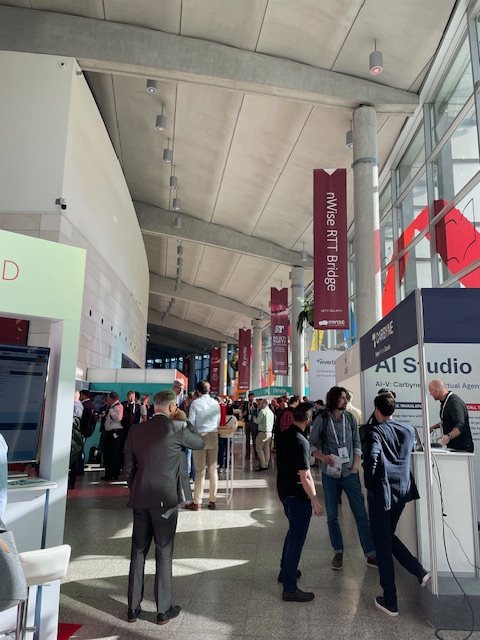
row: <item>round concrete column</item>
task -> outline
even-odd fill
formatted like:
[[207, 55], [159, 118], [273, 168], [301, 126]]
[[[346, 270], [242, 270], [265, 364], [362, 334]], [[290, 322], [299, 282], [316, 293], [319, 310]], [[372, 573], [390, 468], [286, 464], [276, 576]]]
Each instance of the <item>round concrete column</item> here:
[[377, 130], [376, 113], [373, 107], [361, 106], [353, 113], [353, 157], [354, 191], [354, 231], [355, 267], [356, 317], [357, 337], [359, 338], [381, 319], [381, 284], [380, 261], [378, 171], [377, 144]]
[[304, 267], [294, 266], [291, 272], [291, 285], [292, 297], [290, 327], [290, 336], [291, 358], [292, 366], [291, 370], [292, 394], [302, 397], [305, 395], [305, 352], [304, 335], [297, 332], [296, 323], [301, 310], [301, 301], [304, 297], [305, 292], [304, 287]]
[[220, 362], [219, 393], [221, 395], [226, 395], [227, 391], [227, 367], [228, 347], [227, 343], [221, 343], [220, 348]]
[[257, 389], [261, 387], [262, 344], [262, 332], [260, 320], [255, 319], [253, 322], [253, 352], [252, 375], [251, 389]]

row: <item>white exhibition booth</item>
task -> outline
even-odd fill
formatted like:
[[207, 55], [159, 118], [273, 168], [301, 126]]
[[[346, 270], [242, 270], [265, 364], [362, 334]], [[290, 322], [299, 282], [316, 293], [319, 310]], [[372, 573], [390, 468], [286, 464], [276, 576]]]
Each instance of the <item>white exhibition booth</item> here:
[[[421, 444], [412, 457], [412, 469], [421, 498], [407, 505], [397, 528], [397, 534], [433, 575], [428, 589], [416, 592], [426, 615], [435, 626], [446, 628], [465, 628], [467, 614], [464, 606], [457, 606], [463, 595], [456, 580], [461, 580], [467, 593], [476, 594], [479, 588], [479, 544], [477, 515], [480, 511], [480, 336], [478, 329], [478, 311], [480, 307], [480, 289], [422, 289], [413, 292], [364, 336], [337, 361], [337, 384], [355, 389], [360, 385], [364, 421], [371, 415], [375, 396], [381, 388], [389, 388], [396, 393], [397, 409], [393, 417], [416, 428]], [[429, 426], [438, 422], [440, 405], [428, 394], [428, 383], [435, 378], [442, 378], [449, 389], [461, 397], [467, 405], [476, 454], [431, 447], [431, 443], [437, 441], [440, 432], [429, 433]], [[415, 580], [410, 584], [414, 593], [417, 586]]]
[[[46, 321], [50, 327], [50, 354], [39, 467], [40, 479], [35, 478], [9, 482], [8, 503], [4, 519], [7, 526], [13, 531], [19, 552], [56, 546], [63, 543], [68, 471], [71, 443], [72, 408], [79, 341], [86, 254], [86, 250], [0, 230], [0, 315], [20, 319]], [[49, 640], [57, 637], [60, 583], [56, 581], [42, 588], [38, 588], [36, 598], [32, 594], [29, 624], [33, 624], [33, 604], [36, 604], [36, 639]], [[0, 630], [15, 627], [16, 608], [0, 613]]]

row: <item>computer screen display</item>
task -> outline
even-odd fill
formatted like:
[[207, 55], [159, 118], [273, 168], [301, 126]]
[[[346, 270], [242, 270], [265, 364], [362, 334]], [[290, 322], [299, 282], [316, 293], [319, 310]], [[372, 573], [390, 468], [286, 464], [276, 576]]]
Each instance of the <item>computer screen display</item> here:
[[48, 348], [10, 345], [0, 344], [0, 432], [6, 440], [8, 447], [8, 462], [32, 462], [36, 460], [41, 426], [50, 350]]

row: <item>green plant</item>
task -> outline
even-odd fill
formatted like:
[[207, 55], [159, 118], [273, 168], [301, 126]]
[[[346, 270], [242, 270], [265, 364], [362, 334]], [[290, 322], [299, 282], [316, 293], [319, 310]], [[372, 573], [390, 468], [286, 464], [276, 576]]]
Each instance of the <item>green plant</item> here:
[[298, 333], [302, 334], [305, 326], [305, 321], [312, 326], [314, 325], [314, 302], [312, 297], [305, 299], [299, 298], [302, 308], [298, 316], [296, 324], [296, 328]]

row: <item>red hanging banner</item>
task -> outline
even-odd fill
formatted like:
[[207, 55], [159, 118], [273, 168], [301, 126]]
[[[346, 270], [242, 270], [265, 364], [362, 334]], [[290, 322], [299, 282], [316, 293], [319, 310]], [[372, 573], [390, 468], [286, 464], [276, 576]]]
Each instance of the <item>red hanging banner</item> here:
[[220, 348], [216, 347], [211, 349], [210, 370], [210, 392], [214, 394], [219, 394], [220, 390]]
[[318, 168], [314, 173], [313, 207], [314, 211], [314, 329], [334, 329], [343, 330], [349, 328], [348, 297], [347, 215], [346, 198], [346, 169], [337, 169], [331, 174], [324, 170]]
[[284, 375], [288, 375], [288, 333], [289, 325], [288, 302], [288, 289], [286, 288], [279, 290], [275, 288], [271, 288], [271, 325], [272, 347], [272, 368], [273, 374]]
[[251, 329], [239, 329], [239, 345], [238, 368], [238, 390], [249, 390], [250, 386], [250, 362], [251, 340]]

